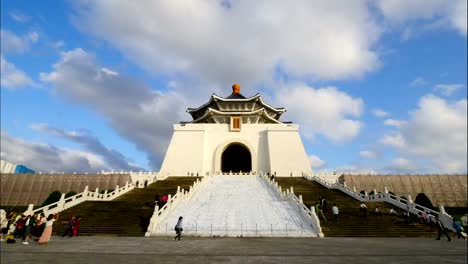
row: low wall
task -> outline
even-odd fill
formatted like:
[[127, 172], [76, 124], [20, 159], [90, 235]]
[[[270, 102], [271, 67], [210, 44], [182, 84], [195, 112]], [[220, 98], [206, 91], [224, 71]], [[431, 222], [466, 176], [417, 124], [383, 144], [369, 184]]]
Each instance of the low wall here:
[[65, 193], [72, 191], [79, 193], [83, 191], [85, 186], [89, 186], [90, 191], [100, 188], [98, 190], [106, 190], [115, 189], [116, 185], [122, 186], [127, 182], [131, 182], [131, 178], [129, 174], [121, 174], [117, 173], [113, 174], [23, 174], [1, 173], [1, 182], [0, 205], [19, 206], [31, 204], [40, 205], [48, 196], [52, 192], [56, 190]]
[[467, 207], [467, 175], [352, 175], [344, 174], [338, 178], [341, 183], [346, 182], [346, 185], [351, 188], [355, 187], [357, 192], [364, 191], [370, 192], [375, 190], [378, 192], [384, 192], [384, 188], [387, 187], [388, 191], [393, 193], [398, 196], [403, 196], [408, 197], [409, 194], [414, 202], [418, 194], [422, 193], [426, 195], [434, 206], [457, 207]]

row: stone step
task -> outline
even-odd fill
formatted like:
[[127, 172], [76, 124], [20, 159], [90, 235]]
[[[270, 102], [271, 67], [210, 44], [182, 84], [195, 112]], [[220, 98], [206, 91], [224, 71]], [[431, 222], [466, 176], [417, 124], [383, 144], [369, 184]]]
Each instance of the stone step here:
[[[432, 235], [431, 229], [427, 226], [419, 224], [410, 224], [404, 219], [398, 216], [391, 216], [385, 213], [394, 206], [381, 202], [366, 202], [368, 209], [367, 219], [362, 216], [359, 209], [361, 202], [338, 190], [334, 190], [328, 189], [317, 183], [303, 178], [297, 178], [277, 177], [276, 180], [283, 190], [293, 187], [293, 191], [297, 196], [302, 195], [303, 203], [309, 207], [315, 205], [320, 196], [324, 196], [328, 202], [328, 210], [325, 215], [328, 221], [323, 221], [320, 215], [320, 222], [324, 236], [371, 236], [376, 237], [387, 236], [400, 237], [398, 236], [424, 237]], [[339, 224], [335, 224], [331, 209], [335, 202], [339, 208]], [[378, 205], [384, 214], [382, 215], [375, 215], [372, 213]], [[402, 210], [395, 208], [397, 212]]]
[[81, 222], [80, 235], [93, 235], [98, 234], [105, 235], [128, 236], [141, 236], [145, 233], [154, 210], [154, 198], [156, 194], [160, 196], [167, 194], [175, 195], [178, 186], [187, 190], [198, 178], [196, 177], [169, 177], [168, 179], [156, 182], [143, 189], [135, 189], [119, 197], [112, 201], [87, 201], [60, 213], [60, 219], [54, 223], [53, 230], [54, 234], [62, 235], [66, 227], [66, 221], [72, 216], [81, 216]]

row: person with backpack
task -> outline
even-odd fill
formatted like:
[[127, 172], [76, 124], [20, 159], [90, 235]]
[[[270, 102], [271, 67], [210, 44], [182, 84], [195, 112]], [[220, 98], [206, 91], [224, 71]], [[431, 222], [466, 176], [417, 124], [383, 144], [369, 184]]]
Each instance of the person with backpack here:
[[177, 238], [179, 242], [180, 241], [182, 230], [183, 232], [182, 223], [183, 218], [184, 217], [180, 216], [177, 223], [175, 227], [176, 236], [173, 238], [175, 241]]

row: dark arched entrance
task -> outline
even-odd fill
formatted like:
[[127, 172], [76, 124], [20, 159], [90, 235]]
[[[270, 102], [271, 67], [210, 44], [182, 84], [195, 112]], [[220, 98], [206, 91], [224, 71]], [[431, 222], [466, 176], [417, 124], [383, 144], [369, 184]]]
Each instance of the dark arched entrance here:
[[222, 172], [251, 172], [252, 168], [251, 154], [247, 147], [239, 143], [233, 143], [228, 146], [224, 151], [221, 157], [221, 168]]
[[431, 209], [434, 209], [434, 207], [432, 203], [428, 197], [423, 193], [419, 193], [416, 197], [414, 202], [417, 204], [424, 206]]

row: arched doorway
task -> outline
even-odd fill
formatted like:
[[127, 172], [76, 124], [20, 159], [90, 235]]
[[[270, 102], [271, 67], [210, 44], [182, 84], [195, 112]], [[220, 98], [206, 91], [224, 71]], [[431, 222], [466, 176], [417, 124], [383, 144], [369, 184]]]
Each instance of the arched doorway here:
[[251, 154], [249, 150], [245, 145], [238, 143], [232, 143], [226, 148], [222, 154], [221, 159], [221, 168], [222, 172], [250, 172], [252, 169], [252, 161]]
[[428, 197], [423, 193], [419, 193], [416, 197], [414, 202], [417, 204], [424, 206], [431, 209], [435, 209], [432, 203]]

